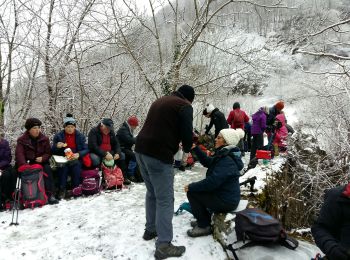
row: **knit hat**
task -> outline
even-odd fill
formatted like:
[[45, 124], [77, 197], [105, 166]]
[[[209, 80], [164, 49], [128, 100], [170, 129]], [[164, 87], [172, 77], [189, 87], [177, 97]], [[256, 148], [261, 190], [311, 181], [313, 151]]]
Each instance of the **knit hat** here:
[[102, 124], [108, 128], [109, 130], [113, 130], [114, 123], [113, 123], [112, 119], [108, 118], [103, 118], [101, 122], [101, 124]]
[[279, 101], [275, 104], [275, 108], [279, 111], [283, 110], [284, 106], [284, 102], [283, 101]]
[[212, 104], [207, 104], [206, 109], [207, 113], [211, 113], [215, 108]]
[[239, 142], [244, 136], [244, 131], [241, 129], [240, 128], [236, 129], [232, 129], [228, 128], [229, 129], [222, 129], [220, 132], [220, 133], [223, 137], [228, 145], [237, 145]]
[[65, 128], [67, 125], [71, 125], [76, 126], [76, 120], [74, 119], [72, 114], [68, 113], [67, 113], [65, 118], [63, 119], [64, 125]]
[[240, 103], [239, 102], [235, 102], [233, 105], [233, 109], [235, 109], [240, 108]]
[[179, 91], [186, 99], [192, 103], [194, 99], [195, 95], [195, 93], [193, 87], [192, 87], [188, 85], [183, 85], [178, 89], [178, 93]]
[[32, 127], [37, 126], [41, 126], [42, 124], [42, 123], [39, 119], [35, 118], [28, 118], [25, 123], [25, 126], [26, 130], [30, 130]]
[[135, 116], [130, 116], [127, 121], [127, 123], [131, 126], [135, 126], [136, 128], [139, 124], [139, 121], [137, 117]]

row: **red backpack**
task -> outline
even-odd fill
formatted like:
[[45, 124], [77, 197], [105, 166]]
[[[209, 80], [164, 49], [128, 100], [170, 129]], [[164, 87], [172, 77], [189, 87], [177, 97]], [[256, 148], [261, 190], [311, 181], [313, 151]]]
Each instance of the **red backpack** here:
[[121, 169], [115, 165], [111, 167], [109, 167], [105, 166], [102, 162], [102, 167], [101, 165], [103, 175], [105, 180], [107, 190], [108, 189], [113, 188], [115, 187], [119, 189], [121, 189], [123, 186], [124, 178]]
[[96, 169], [86, 170], [82, 170], [81, 174], [82, 182], [81, 187], [81, 191], [83, 195], [92, 195], [100, 192], [100, 179], [99, 170], [97, 167]]
[[234, 116], [233, 121], [231, 125], [233, 126], [231, 127], [235, 129], [238, 128], [242, 128], [243, 130], [244, 126], [244, 112], [240, 110], [237, 111], [233, 110], [234, 114]]
[[32, 208], [45, 205], [48, 198], [45, 191], [44, 179], [44, 175], [47, 176], [43, 171], [43, 167], [39, 164], [35, 164], [31, 165], [25, 164], [17, 168], [20, 175], [21, 180], [20, 195], [21, 199], [20, 200], [22, 205], [26, 208]]

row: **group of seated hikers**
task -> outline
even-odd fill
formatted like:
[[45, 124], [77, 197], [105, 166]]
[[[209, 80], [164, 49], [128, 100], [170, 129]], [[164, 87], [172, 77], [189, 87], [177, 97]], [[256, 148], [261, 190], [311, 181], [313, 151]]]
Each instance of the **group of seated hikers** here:
[[[25, 123], [25, 127], [26, 131], [17, 139], [17, 143], [15, 151], [15, 167], [11, 166], [12, 157], [9, 142], [1, 136], [0, 141], [0, 188], [1, 200], [0, 209], [9, 208], [16, 185], [17, 176], [21, 176], [22, 182], [27, 181], [25, 171], [34, 166], [40, 168], [42, 173], [42, 178], [36, 181], [39, 192], [41, 188], [45, 191], [45, 203], [52, 204], [57, 204], [59, 200], [74, 195], [71, 191], [82, 185], [82, 173], [101, 169], [101, 167], [118, 169], [121, 174], [122, 185], [128, 185], [132, 182], [142, 181], [142, 177], [137, 174], [137, 165], [134, 152], [131, 147], [135, 144], [134, 129], [140, 124], [136, 116], [130, 116], [127, 121], [122, 124], [116, 133], [114, 132], [113, 121], [108, 118], [104, 118], [94, 127], [88, 132], [88, 143], [84, 134], [76, 129], [77, 122], [74, 118], [72, 114], [67, 114], [63, 121], [63, 129], [54, 135], [52, 145], [51, 145], [48, 137], [41, 132], [41, 128], [42, 122], [36, 118], [28, 118]], [[28, 181], [32, 183], [34, 177], [28, 177]], [[55, 158], [63, 158], [63, 161], [58, 160]], [[70, 182], [67, 181], [70, 175]], [[57, 171], [53, 173], [53, 168]]]

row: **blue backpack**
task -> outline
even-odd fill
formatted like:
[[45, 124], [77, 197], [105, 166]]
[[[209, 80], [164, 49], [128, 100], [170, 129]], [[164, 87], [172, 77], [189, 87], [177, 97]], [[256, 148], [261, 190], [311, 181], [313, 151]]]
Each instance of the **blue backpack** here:
[[[259, 209], [255, 208], [248, 208], [236, 213], [235, 224], [235, 228], [237, 239], [237, 241], [227, 246], [227, 249], [231, 251], [234, 257], [234, 259], [238, 260], [238, 258], [235, 251], [248, 247], [256, 245], [268, 245], [272, 243], [278, 243], [286, 248], [294, 250], [298, 247], [298, 241], [292, 238], [287, 235], [279, 221], [270, 215], [263, 211]], [[234, 244], [242, 240], [244, 244], [238, 248], [234, 248]], [[245, 243], [247, 239], [249, 242]]]

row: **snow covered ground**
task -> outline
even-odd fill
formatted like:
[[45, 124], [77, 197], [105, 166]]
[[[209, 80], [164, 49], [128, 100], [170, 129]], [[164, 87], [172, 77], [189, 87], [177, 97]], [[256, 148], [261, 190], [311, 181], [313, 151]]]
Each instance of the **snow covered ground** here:
[[[144, 205], [145, 184], [133, 184], [130, 188], [119, 192], [102, 193], [98, 195], [67, 201], [62, 201], [57, 205], [50, 205], [32, 210], [28, 209], [19, 212], [19, 226], [9, 226], [11, 219], [11, 212], [0, 212], [0, 218], [1, 231], [0, 236], [0, 259], [31, 259], [63, 259], [67, 260], [72, 259], [94, 260], [103, 259], [154, 259], [154, 240], [145, 242], [142, 238], [145, 220]], [[191, 238], [186, 235], [186, 231], [190, 228], [191, 215], [187, 212], [173, 217], [174, 235], [173, 244], [186, 246], [186, 253], [179, 259], [225, 259], [226, 255], [219, 243], [210, 236], [198, 238]], [[260, 259], [309, 259], [321, 251], [313, 245], [301, 242], [299, 247], [295, 252], [279, 246], [273, 247], [262, 247], [258, 246], [243, 250], [237, 254], [241, 260]], [[183, 190], [184, 185], [191, 182], [202, 178], [205, 172], [204, 168], [196, 164], [192, 169], [185, 172], [176, 172], [175, 179], [175, 211], [182, 202], [186, 201], [186, 196]]]

